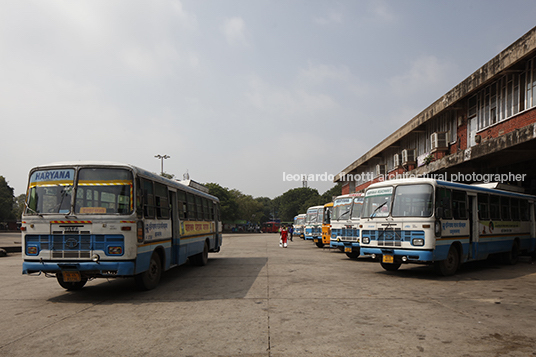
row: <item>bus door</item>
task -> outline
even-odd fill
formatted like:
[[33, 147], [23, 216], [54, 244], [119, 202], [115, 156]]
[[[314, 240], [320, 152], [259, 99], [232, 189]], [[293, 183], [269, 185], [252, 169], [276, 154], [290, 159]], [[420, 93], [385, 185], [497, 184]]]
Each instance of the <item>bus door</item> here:
[[468, 193], [469, 203], [468, 211], [469, 215], [469, 243], [468, 256], [467, 260], [470, 260], [478, 258], [478, 254], [485, 253], [478, 251], [479, 243], [479, 226], [478, 205], [477, 198], [476, 194]]
[[180, 235], [180, 223], [178, 205], [177, 197], [177, 193], [173, 191], [169, 191], [170, 200], [171, 204], [171, 213], [170, 215], [172, 227], [172, 248], [171, 265], [179, 264]]

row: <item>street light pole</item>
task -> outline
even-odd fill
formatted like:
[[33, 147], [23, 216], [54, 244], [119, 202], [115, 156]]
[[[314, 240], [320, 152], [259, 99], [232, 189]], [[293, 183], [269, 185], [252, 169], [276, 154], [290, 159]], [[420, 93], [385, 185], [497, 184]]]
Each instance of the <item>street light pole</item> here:
[[155, 154], [155, 158], [157, 158], [161, 160], [161, 175], [163, 175], [163, 160], [166, 159], [167, 159], [171, 157], [167, 155], [158, 155], [160, 154], [156, 155]]

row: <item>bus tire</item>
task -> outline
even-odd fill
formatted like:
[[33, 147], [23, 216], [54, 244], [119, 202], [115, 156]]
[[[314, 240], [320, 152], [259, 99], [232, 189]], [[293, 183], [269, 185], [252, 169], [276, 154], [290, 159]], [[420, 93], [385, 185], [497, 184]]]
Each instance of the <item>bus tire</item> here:
[[380, 262], [381, 265], [383, 269], [384, 269], [387, 271], [396, 271], [400, 268], [401, 264], [402, 263], [388, 263]]
[[440, 275], [445, 276], [451, 276], [455, 274], [458, 269], [460, 265], [460, 255], [457, 247], [451, 245], [446, 259], [441, 261], [435, 262], [435, 266], [436, 270]]
[[58, 282], [60, 286], [69, 291], [76, 291], [81, 289], [84, 287], [88, 280], [88, 278], [84, 277], [82, 277], [80, 282], [65, 282], [63, 279], [63, 274], [60, 272], [55, 274]]
[[197, 254], [191, 257], [190, 258], [192, 263], [197, 266], [203, 266], [207, 265], [208, 261], [208, 246], [207, 241], [205, 241], [204, 246], [203, 252]]
[[323, 248], [324, 247], [324, 243], [322, 242], [317, 242], [316, 245], [318, 248]]
[[510, 252], [505, 253], [505, 260], [506, 264], [510, 265], [514, 265], [518, 263], [519, 259], [519, 252], [520, 254], [519, 243], [516, 241], [513, 242], [512, 248]]
[[357, 259], [359, 257], [360, 253], [360, 252], [358, 249], [357, 251], [353, 250], [355, 251], [344, 253], [346, 254], [348, 258], [353, 259]]
[[148, 270], [142, 273], [135, 275], [135, 282], [139, 289], [144, 290], [151, 290], [155, 288], [158, 284], [160, 280], [162, 273], [162, 266], [160, 257], [158, 253], [154, 252], [153, 253], [150, 261]]

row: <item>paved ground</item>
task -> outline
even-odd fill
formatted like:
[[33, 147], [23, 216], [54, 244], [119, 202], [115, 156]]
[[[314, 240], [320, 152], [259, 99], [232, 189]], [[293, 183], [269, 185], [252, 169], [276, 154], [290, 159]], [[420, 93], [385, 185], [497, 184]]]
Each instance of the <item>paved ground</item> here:
[[489, 262], [465, 265], [456, 277], [437, 277], [429, 267], [409, 265], [394, 273], [385, 272], [378, 263], [367, 259], [349, 260], [343, 253], [318, 248], [312, 243], [297, 239], [286, 249], [278, 248], [278, 236], [274, 234], [225, 235], [221, 253], [210, 255], [209, 265], [203, 267], [183, 266], [167, 272], [158, 288], [148, 292], [137, 292], [131, 279], [91, 281], [81, 292], [65, 292], [52, 278], [22, 276], [20, 254], [11, 254], [0, 259], [1, 290], [0, 356], [81, 356], [96, 355], [119, 356], [427, 356], [536, 356], [536, 265], [526, 258], [514, 267]]

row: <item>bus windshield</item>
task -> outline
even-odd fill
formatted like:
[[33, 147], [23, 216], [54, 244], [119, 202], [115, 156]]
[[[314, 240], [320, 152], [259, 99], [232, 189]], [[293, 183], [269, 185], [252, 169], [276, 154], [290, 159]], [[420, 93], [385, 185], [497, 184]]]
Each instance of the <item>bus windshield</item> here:
[[353, 204], [352, 209], [351, 218], [360, 218], [362, 211], [363, 205], [363, 201], [364, 201], [363, 197], [357, 197], [353, 199]]
[[317, 222], [317, 218], [318, 214], [317, 209], [313, 209], [315, 210], [308, 210], [307, 213], [306, 223], [315, 223]]
[[389, 214], [394, 188], [392, 187], [383, 187], [381, 188], [373, 189], [369, 189], [366, 193], [364, 202], [363, 207], [362, 217], [365, 218], [383, 217], [387, 217]]
[[61, 169], [40, 170], [33, 172], [30, 178], [26, 214], [69, 214], [73, 212], [77, 214], [127, 214], [133, 212], [133, 184], [132, 173], [126, 169], [104, 168], [84, 168], [79, 171], [76, 186], [76, 198], [74, 202], [74, 209], [72, 209], [75, 181], [75, 169], [71, 168]]
[[130, 171], [123, 169], [99, 168], [84, 168], [79, 171], [75, 207], [75, 214], [127, 214], [133, 211], [133, 206], [132, 197], [133, 193], [132, 187], [133, 185], [132, 175]]
[[74, 181], [74, 169], [54, 169], [50, 170], [41, 170], [33, 172], [30, 177], [26, 210], [26, 214], [52, 214], [56, 213], [68, 214], [70, 211]]
[[419, 184], [415, 185], [403, 185], [396, 187], [392, 212], [392, 217], [430, 217], [432, 214], [432, 203], [433, 189], [431, 185], [425, 184]]
[[345, 219], [349, 218], [351, 210], [352, 198], [339, 198], [334, 201], [333, 211], [332, 218], [334, 220], [338, 220]]

